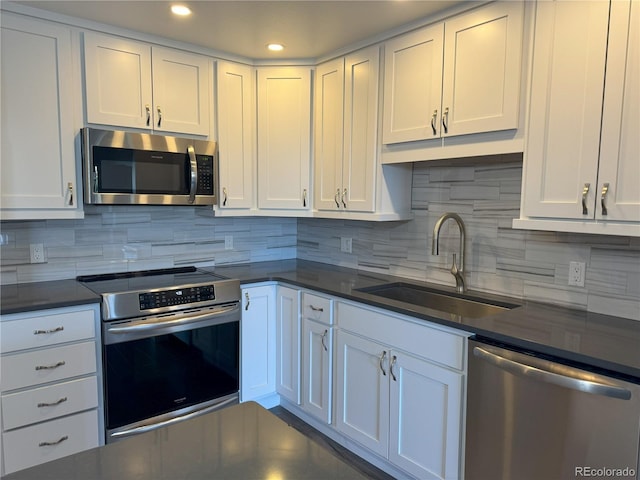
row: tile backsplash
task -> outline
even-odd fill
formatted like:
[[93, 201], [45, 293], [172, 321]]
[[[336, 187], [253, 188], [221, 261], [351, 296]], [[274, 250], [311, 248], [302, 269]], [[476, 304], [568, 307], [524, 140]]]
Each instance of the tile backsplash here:
[[[502, 163], [479, 164], [451, 167], [431, 166], [426, 162], [414, 163], [412, 194], [413, 221], [381, 223], [337, 220], [300, 219], [298, 223], [297, 246], [298, 258], [318, 261], [454, 286], [455, 281], [449, 270], [452, 262], [452, 254], [459, 251], [459, 235], [455, 221], [448, 220], [441, 231], [439, 257], [431, 254], [432, 231], [435, 223], [443, 212], [456, 212], [463, 218], [466, 226], [465, 279], [468, 288], [640, 320], [640, 238], [512, 230], [512, 219], [519, 217], [522, 168], [521, 155], [510, 155], [499, 159]], [[569, 261], [585, 262], [586, 274], [584, 287], [568, 286]], [[352, 237], [352, 254], [340, 252], [340, 237]]]
[[[87, 206], [83, 220], [62, 220], [2, 222], [0, 254], [1, 282], [5, 284], [72, 278], [80, 274], [159, 268], [186, 265], [204, 266], [294, 258], [299, 258], [451, 285], [456, 284], [449, 271], [453, 253], [458, 251], [458, 234], [454, 221], [447, 221], [441, 233], [440, 256], [431, 255], [431, 240], [434, 223], [443, 212], [459, 213], [465, 222], [467, 233], [465, 267], [468, 288], [640, 320], [640, 238], [513, 230], [511, 221], [519, 215], [522, 166], [520, 155], [501, 157], [502, 162], [461, 166], [433, 166], [427, 162], [414, 164], [412, 195], [413, 220], [401, 222], [370, 222], [339, 220], [251, 217], [215, 217], [209, 209], [197, 207]], [[585, 262], [586, 266], [585, 287], [568, 286], [569, 261]], [[46, 264], [29, 264], [29, 246], [33, 243], [44, 243]], [[340, 252], [340, 237], [352, 238], [352, 254]], [[233, 236], [233, 249], [225, 249], [225, 236]]]

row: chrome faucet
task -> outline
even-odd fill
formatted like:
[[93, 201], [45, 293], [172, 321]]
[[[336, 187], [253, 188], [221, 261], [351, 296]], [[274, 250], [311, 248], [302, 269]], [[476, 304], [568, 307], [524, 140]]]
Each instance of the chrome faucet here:
[[456, 281], [456, 289], [458, 293], [464, 293], [465, 289], [464, 274], [464, 264], [465, 236], [466, 232], [463, 220], [458, 214], [447, 212], [442, 215], [437, 221], [434, 227], [432, 243], [432, 255], [439, 255], [439, 237], [441, 228], [447, 219], [454, 219], [460, 229], [459, 258], [459, 265], [457, 262], [456, 253], [453, 254], [453, 264], [451, 268], [451, 272]]

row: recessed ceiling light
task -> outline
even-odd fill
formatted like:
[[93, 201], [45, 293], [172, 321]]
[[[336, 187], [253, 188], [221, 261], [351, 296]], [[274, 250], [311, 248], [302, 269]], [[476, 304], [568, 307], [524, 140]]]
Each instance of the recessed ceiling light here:
[[186, 16], [191, 14], [191, 9], [184, 5], [172, 5], [171, 8], [172, 13], [182, 16]]
[[281, 51], [284, 49], [284, 45], [276, 43], [270, 43], [272, 44], [268, 44], [267, 47], [270, 51]]

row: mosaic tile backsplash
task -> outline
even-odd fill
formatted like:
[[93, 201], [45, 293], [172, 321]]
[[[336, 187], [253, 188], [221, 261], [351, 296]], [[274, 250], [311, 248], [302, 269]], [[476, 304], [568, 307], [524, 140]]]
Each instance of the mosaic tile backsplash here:
[[[640, 239], [636, 238], [515, 230], [511, 228], [512, 219], [519, 216], [522, 165], [520, 156], [506, 156], [498, 163], [457, 166], [433, 166], [426, 162], [414, 164], [412, 196], [414, 220], [402, 222], [369, 222], [340, 220], [251, 217], [215, 217], [207, 207], [86, 206], [84, 220], [64, 220], [1, 222], [0, 281], [5, 284], [72, 278], [80, 274], [159, 268], [186, 265], [204, 266], [294, 258], [306, 259], [454, 286], [454, 278], [449, 272], [453, 253], [458, 252], [458, 233], [453, 221], [446, 221], [441, 234], [439, 256], [431, 255], [431, 240], [434, 223], [443, 212], [457, 212], [465, 221], [467, 233], [465, 267], [467, 288], [561, 305], [640, 320]], [[585, 262], [586, 266], [585, 287], [568, 286], [569, 261]], [[30, 243], [44, 243], [46, 264], [29, 264]], [[351, 255], [340, 251], [340, 237], [353, 238]], [[225, 249], [225, 236], [233, 236], [233, 249]]]

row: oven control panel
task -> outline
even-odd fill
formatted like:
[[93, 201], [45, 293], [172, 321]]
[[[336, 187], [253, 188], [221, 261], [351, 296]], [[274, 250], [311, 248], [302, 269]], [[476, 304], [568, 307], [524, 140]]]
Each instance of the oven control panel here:
[[183, 305], [205, 301], [215, 300], [215, 296], [214, 285], [207, 285], [194, 287], [170, 289], [159, 291], [143, 293], [139, 294], [139, 300], [140, 310], [146, 310], [179, 305]]

